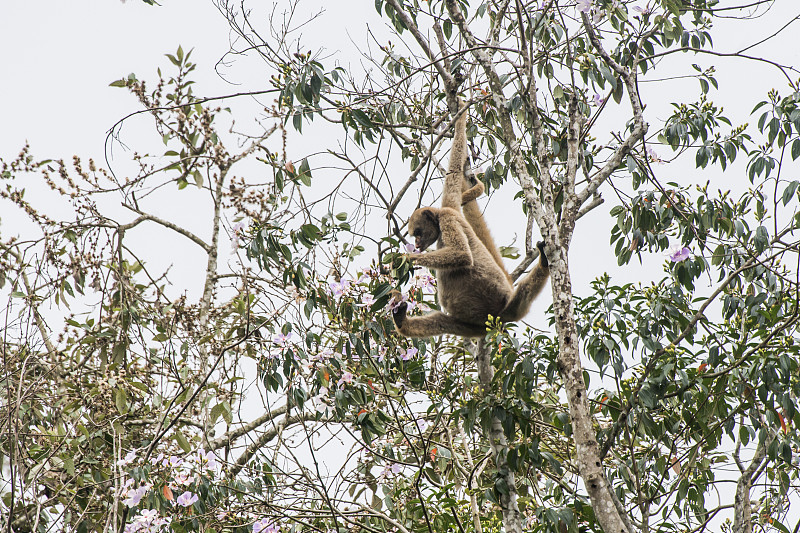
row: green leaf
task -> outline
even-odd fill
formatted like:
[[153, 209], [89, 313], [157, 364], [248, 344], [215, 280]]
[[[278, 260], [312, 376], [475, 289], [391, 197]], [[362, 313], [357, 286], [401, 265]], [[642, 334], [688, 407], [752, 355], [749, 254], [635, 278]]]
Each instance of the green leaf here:
[[363, 111], [359, 109], [355, 109], [352, 113], [354, 120], [366, 129], [370, 129], [374, 128], [374, 125], [367, 114]]
[[127, 395], [124, 389], [120, 388], [116, 388], [114, 392], [114, 398], [115, 404], [120, 414], [125, 414], [128, 412], [128, 408]]
[[188, 441], [181, 431], [176, 431], [174, 434], [175, 439], [183, 451], [187, 453], [191, 452], [191, 447]]
[[613, 91], [612, 96], [616, 103], [620, 103], [622, 99], [624, 94], [623, 90], [624, 88], [624, 84], [620, 81], [619, 81]]
[[791, 155], [793, 160], [796, 160], [799, 156], [800, 158], [800, 139], [795, 139], [792, 144], [791, 151]]
[[790, 183], [786, 188], [783, 193], [782, 198], [784, 206], [786, 206], [791, 200], [800, 184], [796, 179]]
[[121, 80], [117, 80], [110, 83], [109, 86], [114, 87], [126, 87], [127, 85], [127, 80], [123, 79], [119, 79]]
[[232, 420], [231, 405], [226, 401], [222, 401], [214, 406], [211, 410], [210, 414], [211, 422], [215, 422], [220, 416], [224, 419], [227, 424], [231, 424]]
[[311, 175], [310, 166], [306, 157], [301, 163], [299, 171], [299, 175], [298, 177], [304, 185], [309, 186], [311, 185]]
[[663, 0], [664, 5], [672, 14], [676, 16], [676, 17], [680, 15], [680, 3], [675, 0]]
[[446, 19], [443, 24], [443, 31], [445, 35], [448, 40], [451, 38], [452, 34], [453, 25], [451, 20], [450, 19]]

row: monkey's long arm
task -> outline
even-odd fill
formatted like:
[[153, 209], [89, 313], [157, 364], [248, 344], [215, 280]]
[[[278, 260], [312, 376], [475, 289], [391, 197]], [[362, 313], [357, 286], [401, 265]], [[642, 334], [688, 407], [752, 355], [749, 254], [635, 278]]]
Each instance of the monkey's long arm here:
[[[442, 206], [462, 210], [464, 217], [472, 228], [478, 238], [482, 242], [493, 258], [496, 264], [503, 270], [510, 282], [512, 281], [506, 270], [500, 253], [485, 222], [480, 208], [475, 200], [485, 192], [483, 184], [479, 181], [473, 186], [465, 175], [464, 168], [467, 162], [467, 138], [466, 134], [467, 114], [466, 109], [456, 122], [455, 126], [448, 171], [446, 175], [442, 200]], [[464, 103], [459, 98], [459, 107]]]
[[[463, 169], [466, 162], [466, 126], [468, 113], [465, 109], [457, 120], [454, 126], [454, 133], [450, 156], [448, 171], [445, 176], [444, 190], [442, 196], [442, 207], [452, 208], [460, 211], [463, 202], [462, 197], [462, 193]], [[459, 105], [463, 104], [459, 98]]]

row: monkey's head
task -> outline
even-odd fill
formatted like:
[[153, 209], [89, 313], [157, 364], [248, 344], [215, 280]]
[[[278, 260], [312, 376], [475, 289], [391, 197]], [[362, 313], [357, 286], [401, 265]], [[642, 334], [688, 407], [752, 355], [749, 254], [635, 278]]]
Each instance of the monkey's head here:
[[414, 238], [416, 249], [423, 251], [439, 240], [440, 232], [438, 210], [430, 207], [425, 207], [415, 210], [409, 219], [408, 226], [409, 235]]

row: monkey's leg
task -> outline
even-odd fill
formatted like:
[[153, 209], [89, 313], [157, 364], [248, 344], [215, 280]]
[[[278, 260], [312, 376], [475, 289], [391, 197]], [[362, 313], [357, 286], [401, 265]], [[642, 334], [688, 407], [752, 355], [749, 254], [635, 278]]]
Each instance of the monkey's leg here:
[[483, 184], [479, 181], [473, 187], [466, 176], [462, 179], [462, 212], [465, 218], [481, 241], [490, 253], [498, 266], [506, 273], [505, 266], [498, 248], [484, 219], [482, 212], [475, 199], [485, 192]]
[[462, 206], [470, 202], [475, 200], [483, 194], [485, 190], [485, 188], [482, 182], [478, 181], [477, 184], [467, 189], [462, 192]]
[[486, 332], [486, 327], [462, 322], [444, 313], [436, 311], [419, 317], [406, 317], [406, 311], [407, 307], [404, 303], [393, 312], [393, 318], [398, 331], [402, 336], [419, 338], [449, 334], [465, 337], [483, 337]]
[[539, 262], [529, 274], [519, 282], [511, 299], [500, 315], [501, 320], [507, 322], [519, 320], [527, 314], [530, 308], [532, 302], [539, 294], [549, 278], [549, 264], [544, 252], [544, 241], [537, 243], [540, 254]]

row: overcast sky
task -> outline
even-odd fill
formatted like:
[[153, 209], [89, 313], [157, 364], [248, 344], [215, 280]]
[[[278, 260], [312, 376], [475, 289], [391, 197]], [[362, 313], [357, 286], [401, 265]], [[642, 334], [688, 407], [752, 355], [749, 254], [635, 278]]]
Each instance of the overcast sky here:
[[[4, 73], [0, 91], [0, 157], [14, 157], [27, 139], [34, 155], [41, 158], [69, 158], [73, 153], [103, 161], [106, 131], [120, 118], [141, 107], [125, 89], [109, 87], [109, 83], [132, 72], [145, 79], [154, 80], [156, 68], [167, 65], [163, 55], [182, 45], [185, 50], [194, 49], [192, 58], [199, 64], [197, 92], [208, 96], [268, 87], [268, 75], [256, 62], [215, 70], [215, 65], [229, 48], [229, 27], [209, 0], [163, 0], [163, 6], [149, 6], [138, 0], [76, 0], [40, 0], [0, 2], [0, 67]], [[748, 113], [757, 99], [773, 86], [785, 92], [786, 84], [774, 69], [764, 65], [686, 54], [669, 58], [677, 65], [686, 62], [717, 66], [722, 91], [711, 95], [741, 121], [749, 120]], [[372, 0], [364, 0], [363, 10], [349, 8], [358, 2], [323, 2], [315, 0], [304, 4], [327, 6], [326, 17], [303, 30], [309, 49], [321, 44], [344, 64], [358, 62], [355, 47], [366, 43], [366, 20], [371, 20], [373, 31], [378, 26]], [[584, 293], [589, 281], [598, 274], [598, 261], [613, 272], [616, 266], [608, 246], [609, 206], [602, 206], [579, 226], [572, 255], [576, 273], [576, 289]], [[715, 34], [715, 50], [730, 53], [750, 45], [777, 31], [800, 12], [800, 4], [795, 0], [779, 0], [756, 24], [728, 21], [722, 34]], [[772, 42], [750, 50], [749, 54], [772, 56], [785, 63], [800, 65], [795, 30], [792, 26]], [[652, 84], [643, 84], [643, 92], [657, 95], [647, 99], [652, 132], [668, 115], [668, 102], [675, 96], [674, 86]], [[520, 217], [509, 224], [493, 199], [487, 211], [491, 226], [503, 226], [497, 239], [509, 245], [514, 233], [524, 235], [524, 220]], [[701, 182], [719, 173], [697, 171], [690, 165], [670, 167], [665, 178]], [[135, 149], [140, 149], [139, 134], [152, 136], [148, 121], [131, 122], [123, 131], [122, 139]], [[728, 170], [724, 181], [715, 178], [719, 188], [747, 186], [744, 176]], [[304, 150], [310, 141], [323, 147], [327, 140], [312, 132], [295, 146]], [[114, 147], [112, 164], [124, 166], [130, 155], [118, 145]], [[1, 215], [4, 235], [9, 233], [9, 217]], [[659, 257], [648, 268], [658, 268], [663, 258]], [[661, 277], [650, 270], [644, 278]], [[696, 88], [690, 89], [692, 99], [698, 95]], [[733, 5], [727, 0], [720, 5]]]

